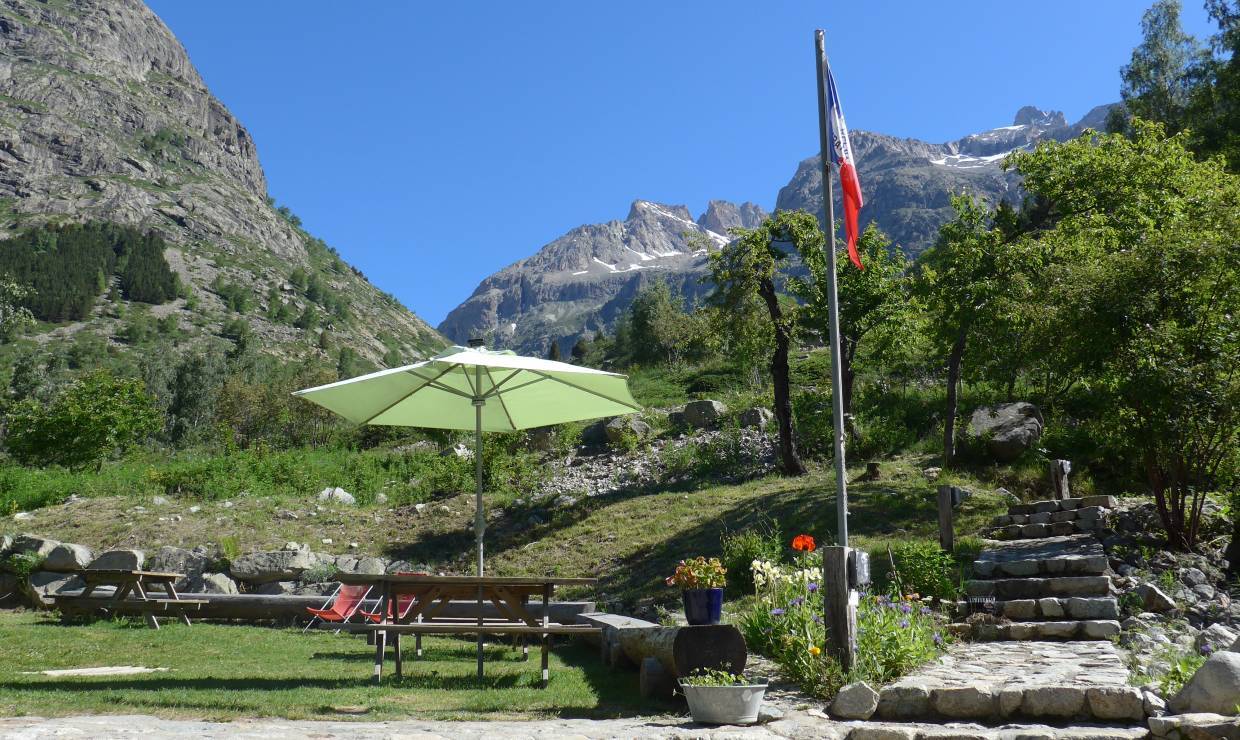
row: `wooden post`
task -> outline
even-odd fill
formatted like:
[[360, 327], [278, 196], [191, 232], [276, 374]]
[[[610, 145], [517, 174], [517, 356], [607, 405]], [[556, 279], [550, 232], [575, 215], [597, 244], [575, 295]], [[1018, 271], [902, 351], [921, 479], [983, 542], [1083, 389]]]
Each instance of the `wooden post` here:
[[850, 671], [855, 663], [856, 647], [856, 596], [849, 583], [848, 572], [848, 548], [840, 546], [823, 547], [823, 575], [824, 605], [828, 654], [838, 661], [845, 672]]
[[952, 504], [953, 506], [953, 487], [944, 485], [937, 488], [937, 499], [939, 530], [939, 539], [941, 548], [946, 552], [950, 553], [954, 552], [954, 529]]
[[1071, 470], [1071, 462], [1067, 460], [1053, 460], [1049, 462], [1049, 473], [1053, 500], [1061, 500], [1071, 498], [1068, 477]]

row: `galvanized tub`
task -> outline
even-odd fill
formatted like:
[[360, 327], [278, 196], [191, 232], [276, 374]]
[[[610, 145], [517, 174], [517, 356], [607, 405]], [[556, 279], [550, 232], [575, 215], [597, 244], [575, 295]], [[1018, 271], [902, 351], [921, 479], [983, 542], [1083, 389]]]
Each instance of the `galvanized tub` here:
[[739, 686], [693, 686], [680, 682], [679, 687], [686, 697], [693, 721], [705, 724], [728, 725], [746, 725], [756, 723], [763, 698], [769, 682], [764, 680], [759, 683]]

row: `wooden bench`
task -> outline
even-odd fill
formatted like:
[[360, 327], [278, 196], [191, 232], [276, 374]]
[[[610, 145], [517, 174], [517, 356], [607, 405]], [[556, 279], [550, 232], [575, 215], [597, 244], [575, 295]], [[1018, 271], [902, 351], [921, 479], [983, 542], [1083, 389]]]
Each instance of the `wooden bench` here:
[[[54, 603], [63, 613], [100, 611], [113, 614], [132, 613], [142, 614], [153, 629], [160, 629], [155, 612], [177, 615], [188, 625], [192, 624], [186, 611], [199, 609], [208, 602], [204, 599], [181, 599], [173, 583], [184, 576], [178, 573], [124, 569], [85, 569], [76, 571], [76, 575], [84, 581], [85, 587], [78, 595], [59, 594], [54, 597]], [[111, 596], [91, 597], [98, 587], [114, 586]], [[146, 586], [155, 586], [166, 594], [167, 598], [154, 598], [147, 593]]]
[[[484, 621], [481, 625], [476, 621], [460, 619], [381, 624], [377, 623], [343, 624], [341, 630], [356, 633], [366, 633], [377, 636], [378, 652], [382, 655], [384, 640], [390, 635], [394, 653], [395, 671], [398, 678], [403, 675], [403, 660], [400, 642], [401, 634], [412, 634], [418, 638], [416, 653], [419, 658], [422, 654], [421, 635], [428, 634], [456, 635], [463, 634], [494, 635], [510, 635], [517, 637], [537, 636], [541, 644], [541, 659], [542, 685], [545, 689], [549, 679], [549, 659], [550, 637], [558, 635], [594, 635], [601, 632], [601, 627], [585, 624], [563, 624], [551, 623], [534, 626], [521, 622]], [[528, 646], [522, 645], [524, 657], [528, 660]], [[379, 674], [381, 661], [376, 661], [376, 681]]]

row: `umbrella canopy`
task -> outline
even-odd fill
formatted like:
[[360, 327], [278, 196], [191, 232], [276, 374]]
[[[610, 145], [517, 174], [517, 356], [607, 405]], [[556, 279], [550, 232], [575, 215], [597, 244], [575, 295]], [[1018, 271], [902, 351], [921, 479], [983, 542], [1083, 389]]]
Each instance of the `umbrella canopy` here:
[[483, 569], [483, 532], [481, 434], [485, 431], [512, 431], [580, 420], [633, 413], [642, 409], [632, 397], [624, 375], [477, 347], [452, 347], [429, 360], [295, 392], [299, 395], [356, 423], [449, 429], [474, 430], [477, 483], [475, 527], [480, 577]]

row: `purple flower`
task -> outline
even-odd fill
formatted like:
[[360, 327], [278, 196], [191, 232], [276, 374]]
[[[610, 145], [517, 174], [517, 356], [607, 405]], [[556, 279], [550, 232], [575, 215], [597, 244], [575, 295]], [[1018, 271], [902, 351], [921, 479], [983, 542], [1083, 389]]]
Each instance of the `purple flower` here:
[[802, 597], [796, 597], [790, 601], [790, 605], [794, 606], [798, 606], [802, 605], [806, 600]]
[[815, 582], [809, 582], [807, 585], [808, 592], [813, 593], [817, 592], [820, 586]]
[[920, 609], [920, 613], [923, 615], [927, 615], [931, 614], [931, 609], [928, 607], [924, 606]]
[[909, 621], [906, 619], [902, 619], [899, 626], [902, 628], [908, 628], [910, 625]]
[[818, 615], [814, 615], [811, 620], [820, 625], [824, 623], [824, 621], [822, 617]]
[[1201, 654], [1209, 656], [1213, 651], [1213, 647], [1208, 644], [1203, 644], [1201, 648]]
[[904, 614], [908, 614], [912, 612], [912, 608], [908, 603], [900, 604], [900, 609]]
[[771, 616], [781, 616], [785, 614], [785, 610], [781, 608], [775, 608], [770, 611]]
[[936, 632], [933, 636], [933, 640], [936, 645], [942, 644], [943, 640], [940, 634]]

